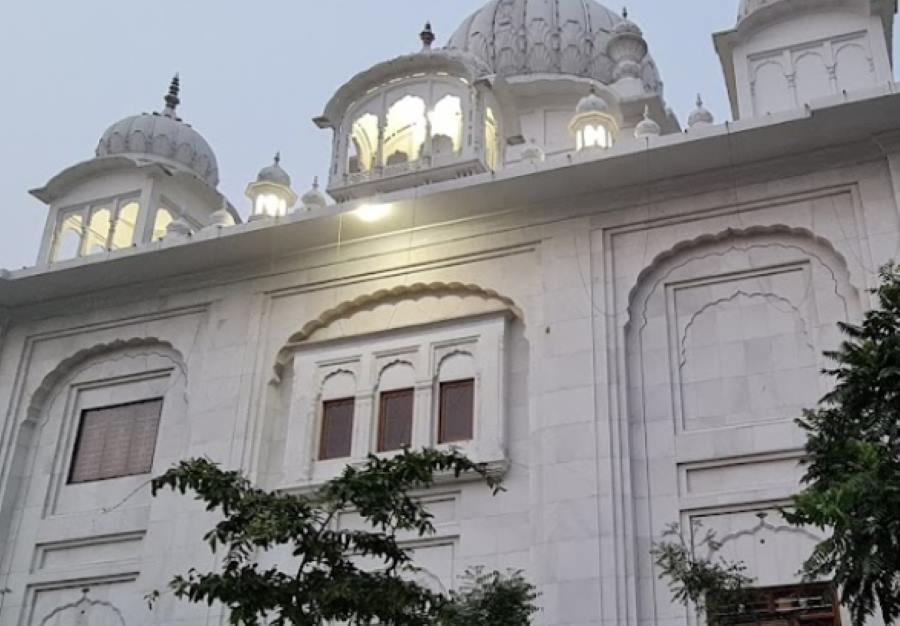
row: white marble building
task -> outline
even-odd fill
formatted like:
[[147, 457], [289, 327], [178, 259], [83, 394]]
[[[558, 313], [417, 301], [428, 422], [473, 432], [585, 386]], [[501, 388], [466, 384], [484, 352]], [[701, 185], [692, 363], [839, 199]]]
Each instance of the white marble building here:
[[[735, 29], [715, 35], [735, 121], [718, 124], [701, 103], [683, 128], [665, 103], [661, 80], [639, 26], [591, 0], [491, 0], [439, 47], [429, 26], [421, 35], [422, 50], [365, 69], [340, 88], [315, 122], [335, 136], [327, 188], [297, 195], [277, 159], [248, 188], [252, 217], [246, 223], [219, 190], [214, 150], [180, 116], [177, 81], [160, 112], [118, 121], [103, 134], [94, 157], [66, 169], [33, 193], [49, 206], [37, 264], [0, 276], [0, 625], [223, 624], [222, 608], [191, 606], [165, 595], [151, 613], [143, 597], [189, 566], [215, 566], [200, 537], [211, 521], [188, 497], [151, 498], [146, 480], [179, 459], [206, 454], [268, 488], [303, 489], [335, 475], [346, 462], [396, 447], [456, 444], [506, 477], [508, 492], [497, 498], [475, 483], [449, 482], [430, 494], [439, 530], [434, 538], [410, 544], [437, 584], [449, 586], [468, 565], [523, 568], [543, 593], [539, 625], [682, 625], [696, 622], [657, 578], [649, 553], [651, 542], [672, 522], [715, 529], [729, 558], [744, 559], [768, 600], [796, 608], [789, 586], [817, 534], [788, 528], [775, 510], [797, 489], [803, 437], [791, 420], [825, 391], [821, 352], [836, 345], [835, 321], [860, 319], [880, 264], [897, 256], [900, 245], [900, 95], [892, 78], [893, 0], [743, 0]], [[818, 623], [839, 623], [826, 605]]]

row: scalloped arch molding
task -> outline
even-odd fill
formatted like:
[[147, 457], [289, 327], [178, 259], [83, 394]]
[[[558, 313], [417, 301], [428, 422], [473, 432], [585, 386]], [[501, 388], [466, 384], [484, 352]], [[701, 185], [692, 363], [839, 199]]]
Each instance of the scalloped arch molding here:
[[[837, 251], [830, 241], [817, 235], [808, 229], [777, 224], [769, 226], [754, 226], [744, 229], [728, 228], [717, 233], [702, 235], [693, 239], [682, 241], [665, 251], [657, 255], [645, 269], [641, 271], [628, 297], [628, 315], [627, 330], [639, 319], [643, 319], [644, 312], [642, 305], [661, 282], [674, 270], [682, 264], [696, 255], [698, 250], [731, 242], [733, 248], [745, 246], [757, 239], [780, 237], [794, 240], [798, 244], [790, 246], [800, 249], [806, 254], [816, 257], [828, 271], [832, 273], [836, 286], [844, 286], [854, 290], [850, 278], [847, 261], [843, 255]], [[808, 243], [808, 247], [802, 247], [799, 243]], [[770, 240], [766, 245], [772, 245]]]
[[33, 421], [38, 419], [46, 404], [47, 400], [60, 382], [74, 373], [83, 365], [101, 355], [132, 349], [139, 349], [155, 351], [172, 360], [186, 379], [187, 375], [186, 366], [182, 354], [168, 341], [155, 337], [136, 337], [125, 340], [121, 339], [103, 343], [99, 343], [78, 351], [58, 364], [51, 372], [46, 375], [33, 393], [26, 414], [26, 421]]
[[[523, 319], [522, 312], [511, 299], [492, 290], [483, 288], [475, 284], [432, 282], [397, 286], [393, 288], [380, 290], [345, 301], [306, 323], [299, 331], [293, 334], [279, 351], [276, 358], [274, 382], [278, 382], [295, 349], [312, 341], [347, 337], [399, 328], [443, 321], [491, 312], [508, 311], [517, 318]], [[404, 308], [407, 303], [412, 306]]]

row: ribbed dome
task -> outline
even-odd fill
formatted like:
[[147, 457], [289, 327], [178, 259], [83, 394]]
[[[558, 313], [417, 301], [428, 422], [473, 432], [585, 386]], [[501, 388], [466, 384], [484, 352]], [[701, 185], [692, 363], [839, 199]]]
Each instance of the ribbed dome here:
[[216, 156], [207, 141], [195, 130], [176, 116], [175, 109], [179, 103], [178, 96], [179, 86], [177, 76], [173, 81], [166, 99], [166, 107], [162, 113], [144, 114], [128, 117], [117, 122], [108, 128], [101, 138], [96, 150], [96, 157], [120, 155], [153, 160], [161, 159], [186, 168], [213, 187], [217, 186], [219, 178]]
[[[607, 84], [614, 82], [614, 63], [607, 54], [607, 47], [613, 35], [613, 28], [623, 20], [621, 16], [592, 0], [493, 0], [466, 19], [449, 40], [447, 47], [471, 53], [498, 74], [508, 76], [537, 73], [560, 73], [592, 78]], [[654, 65], [648, 55], [643, 70], [644, 81], [654, 87], [658, 86], [659, 78]]]

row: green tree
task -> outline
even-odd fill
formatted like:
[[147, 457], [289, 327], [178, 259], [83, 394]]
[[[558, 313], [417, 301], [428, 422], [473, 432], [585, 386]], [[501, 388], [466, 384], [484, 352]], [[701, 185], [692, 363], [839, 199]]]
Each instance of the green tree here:
[[881, 269], [881, 282], [875, 293], [880, 307], [865, 314], [862, 325], [840, 324], [845, 339], [838, 350], [826, 354], [836, 365], [825, 371], [835, 378], [836, 385], [815, 410], [807, 411], [798, 423], [807, 431], [805, 490], [793, 500], [793, 509], [785, 514], [793, 524], [816, 527], [830, 534], [829, 538], [819, 544], [804, 566], [808, 577], [831, 577], [839, 588], [842, 603], [850, 609], [854, 624], [859, 625], [880, 610], [885, 623], [891, 623], [900, 616], [900, 270], [893, 264]]
[[[405, 451], [392, 458], [371, 457], [363, 467], [349, 466], [310, 497], [256, 489], [238, 472], [226, 471], [204, 458], [182, 462], [151, 482], [154, 496], [161, 490], [190, 491], [212, 511], [218, 511], [223, 517], [204, 537], [211, 550], [225, 548], [221, 564], [214, 572], [191, 571], [174, 577], [169, 585], [176, 597], [192, 602], [221, 603], [230, 610], [230, 624], [318, 625], [330, 620], [356, 624], [471, 626], [526, 626], [536, 609], [534, 588], [518, 572], [489, 574], [473, 573], [462, 591], [447, 595], [433, 591], [415, 581], [416, 570], [410, 553], [395, 539], [398, 532], [433, 535], [432, 515], [413, 492], [429, 488], [440, 475], [478, 474], [496, 494], [502, 487], [484, 469], [456, 451]], [[259, 566], [258, 554], [279, 547], [288, 549], [294, 558], [289, 569]], [[340, 529], [336, 524], [339, 514], [353, 510], [368, 523], [368, 530]], [[380, 565], [367, 568], [361, 561]]]
[[[698, 556], [693, 544], [689, 546], [684, 537], [678, 524], [672, 524], [666, 529], [661, 540], [653, 544], [651, 555], [660, 572], [659, 578], [667, 581], [673, 600], [687, 606], [693, 605], [699, 614], [706, 615], [706, 623], [719, 623], [717, 617], [724, 614], [752, 618], [750, 603], [749, 587], [755, 580], [745, 575], [746, 567], [743, 562], [732, 562], [720, 557], [712, 557], [722, 547], [712, 530], [707, 531], [695, 544], [707, 556]], [[700, 524], [695, 524], [693, 529], [695, 533], [701, 530]]]

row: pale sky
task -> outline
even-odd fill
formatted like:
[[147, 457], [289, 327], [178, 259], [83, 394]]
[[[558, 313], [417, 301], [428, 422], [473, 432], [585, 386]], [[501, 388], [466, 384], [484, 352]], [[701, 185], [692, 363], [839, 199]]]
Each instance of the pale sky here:
[[[0, 205], [5, 225], [0, 231], [0, 266], [12, 269], [34, 264], [47, 209], [27, 193], [66, 167], [91, 157], [103, 130], [123, 116], [159, 110], [172, 73], [180, 72], [182, 84], [180, 115], [205, 136], [217, 154], [221, 176], [220, 188], [245, 216], [249, 209], [243, 190], [278, 149], [299, 193], [307, 189], [314, 175], [326, 177], [331, 132], [317, 129], [311, 122], [337, 88], [356, 73], [389, 58], [419, 49], [418, 33], [427, 19], [431, 20], [441, 46], [466, 16], [486, 0], [258, 0], [250, 1], [214, 0], [30, 0], [23, 2], [4, 0], [0, 15]], [[699, 91], [719, 122], [731, 118], [721, 71], [710, 34], [733, 26], [739, 0], [628, 0], [630, 17], [642, 27], [665, 83], [665, 97], [683, 124]]]

